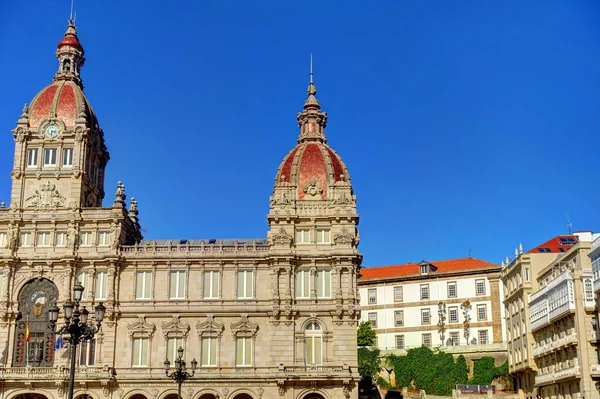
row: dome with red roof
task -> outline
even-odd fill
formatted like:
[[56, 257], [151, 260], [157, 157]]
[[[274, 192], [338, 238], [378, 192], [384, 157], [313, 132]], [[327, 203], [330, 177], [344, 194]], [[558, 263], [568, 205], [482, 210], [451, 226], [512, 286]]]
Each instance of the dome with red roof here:
[[39, 129], [49, 120], [61, 122], [66, 130], [74, 128], [76, 121], [85, 122], [89, 128], [98, 128], [97, 120], [88, 101], [83, 92], [83, 87], [80, 76], [80, 68], [84, 65], [83, 49], [77, 35], [73, 21], [69, 21], [68, 27], [63, 38], [58, 44], [56, 54], [59, 61], [59, 68], [51, 84], [43, 88], [33, 99], [28, 108], [28, 124], [31, 129]]
[[294, 186], [298, 189], [296, 198], [300, 200], [309, 199], [328, 199], [328, 189], [337, 183], [349, 184], [350, 178], [347, 168], [341, 158], [332, 148], [328, 146], [324, 131], [327, 121], [327, 114], [320, 110], [320, 106], [316, 96], [316, 88], [311, 78], [308, 90], [309, 96], [304, 105], [304, 110], [297, 115], [298, 123], [301, 131], [297, 144], [284, 158], [278, 169], [276, 177], [276, 186]]

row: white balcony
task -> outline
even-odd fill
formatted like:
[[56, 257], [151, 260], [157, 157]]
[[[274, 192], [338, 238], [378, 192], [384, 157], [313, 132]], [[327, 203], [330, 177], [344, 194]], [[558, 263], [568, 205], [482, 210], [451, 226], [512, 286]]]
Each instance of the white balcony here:
[[573, 378], [581, 378], [581, 373], [580, 366], [573, 366], [560, 370], [544, 374], [540, 374], [535, 377], [535, 384], [536, 386], [549, 384], [557, 382], [564, 379]]
[[592, 377], [596, 377], [600, 376], [600, 364], [590, 364], [590, 373]]

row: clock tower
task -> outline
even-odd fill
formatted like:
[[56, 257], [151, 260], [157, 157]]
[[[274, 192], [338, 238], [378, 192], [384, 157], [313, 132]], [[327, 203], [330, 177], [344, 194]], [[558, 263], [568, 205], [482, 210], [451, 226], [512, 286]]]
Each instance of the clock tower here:
[[25, 105], [16, 127], [12, 130], [15, 141], [15, 153], [12, 177], [11, 208], [15, 210], [41, 210], [54, 211], [62, 208], [74, 210], [93, 207], [101, 207], [104, 194], [104, 172], [109, 156], [104, 141], [103, 132], [91, 107], [83, 92], [80, 70], [84, 63], [84, 50], [78, 38], [74, 22], [70, 20], [64, 37], [58, 44], [56, 55], [58, 62], [58, 69], [51, 84], [42, 89], [33, 99], [29, 105]]

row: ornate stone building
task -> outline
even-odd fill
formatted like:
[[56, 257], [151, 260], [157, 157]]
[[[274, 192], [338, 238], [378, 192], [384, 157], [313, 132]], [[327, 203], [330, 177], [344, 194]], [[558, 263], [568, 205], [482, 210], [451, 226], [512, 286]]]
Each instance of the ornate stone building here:
[[[345, 164], [327, 144], [324, 130], [328, 115], [320, 109], [312, 76], [303, 110], [297, 116], [300, 132], [297, 145], [286, 155], [277, 172], [269, 209], [267, 237], [260, 239], [236, 240], [143, 240], [134, 197], [127, 202], [124, 185], [119, 182], [111, 206], [103, 207], [104, 171], [109, 158], [102, 129], [82, 89], [80, 73], [85, 53], [71, 22], [56, 52], [59, 67], [51, 84], [41, 90], [23, 110], [14, 130], [15, 149], [10, 206], [0, 208], [0, 349], [4, 348], [0, 373], [0, 390], [3, 399], [39, 397], [58, 399], [67, 396], [70, 347], [54, 349], [57, 337], [48, 326], [48, 306], [69, 300], [77, 280], [85, 287], [82, 304], [90, 309], [101, 302], [108, 308], [102, 328], [94, 340], [84, 342], [77, 350], [75, 397], [102, 399], [167, 399], [176, 393], [176, 384], [165, 376], [163, 362], [183, 346], [187, 362], [197, 358], [199, 366], [194, 377], [182, 385], [184, 399], [357, 398], [356, 330], [359, 314], [357, 278], [362, 257], [357, 248], [359, 241], [355, 198]], [[27, 324], [30, 340], [26, 339]]]

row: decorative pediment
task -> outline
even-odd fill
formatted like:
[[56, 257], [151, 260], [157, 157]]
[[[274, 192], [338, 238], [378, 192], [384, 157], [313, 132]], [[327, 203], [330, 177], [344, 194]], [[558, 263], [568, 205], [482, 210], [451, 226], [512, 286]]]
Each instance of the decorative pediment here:
[[214, 319], [214, 315], [208, 314], [205, 321], [196, 324], [197, 333], [200, 338], [204, 336], [221, 336], [224, 329], [224, 325], [215, 321]]
[[311, 177], [308, 183], [307, 182], [303, 188], [303, 192], [305, 193], [305, 199], [312, 200], [319, 200], [323, 199], [322, 195], [323, 193], [323, 189], [316, 179], [315, 177]]
[[179, 315], [173, 315], [171, 321], [161, 324], [162, 331], [165, 338], [174, 337], [187, 337], [190, 328], [189, 324], [181, 321]]
[[354, 240], [354, 237], [345, 227], [341, 229], [340, 233], [335, 235], [334, 238], [334, 242], [337, 244], [352, 244]]
[[258, 324], [248, 320], [248, 316], [245, 314], [243, 314], [240, 321], [231, 324], [230, 328], [234, 337], [240, 335], [249, 336], [255, 336], [258, 329]]
[[35, 190], [34, 194], [26, 199], [26, 203], [28, 207], [32, 207], [38, 210], [49, 210], [64, 206], [66, 201], [65, 197], [60, 194], [55, 185], [47, 181], [46, 183], [42, 184], [38, 190]]
[[156, 328], [155, 324], [146, 322], [144, 315], [140, 315], [137, 321], [133, 323], [129, 323], [127, 326], [128, 333], [130, 337], [152, 337], [154, 333]]
[[276, 244], [290, 245], [291, 244], [293, 239], [292, 235], [288, 234], [284, 228], [282, 227], [277, 234], [273, 235], [272, 238], [273, 243]]

